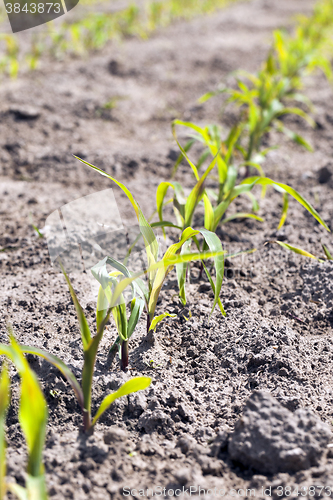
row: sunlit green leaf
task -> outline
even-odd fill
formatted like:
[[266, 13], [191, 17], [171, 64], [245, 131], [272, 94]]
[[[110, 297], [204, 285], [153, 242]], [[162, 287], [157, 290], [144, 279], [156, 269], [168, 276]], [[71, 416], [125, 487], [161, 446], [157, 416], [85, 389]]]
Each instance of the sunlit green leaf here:
[[175, 318], [177, 317], [177, 314], [172, 314], [165, 312], [164, 313], [158, 316], [154, 317], [152, 321], [150, 326], [150, 330], [156, 330], [157, 324], [161, 322], [164, 318], [168, 317]]
[[115, 400], [119, 398], [136, 392], [145, 389], [149, 386], [151, 382], [151, 378], [147, 377], [135, 377], [130, 380], [121, 386], [118, 390], [111, 394], [105, 397], [100, 406], [94, 418], [93, 417], [92, 425], [95, 425], [96, 422], [101, 416], [111, 405]]

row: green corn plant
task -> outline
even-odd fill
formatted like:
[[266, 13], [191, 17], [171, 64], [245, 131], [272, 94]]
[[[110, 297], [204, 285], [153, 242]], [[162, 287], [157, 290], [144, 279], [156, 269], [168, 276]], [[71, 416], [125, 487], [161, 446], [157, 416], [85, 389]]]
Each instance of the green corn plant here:
[[[270, 130], [274, 128], [278, 131], [283, 133], [289, 138], [311, 151], [312, 147], [302, 136], [292, 131], [284, 125], [281, 119], [284, 115], [292, 114], [300, 116], [313, 127], [315, 126], [314, 120], [304, 111], [299, 107], [291, 105], [289, 106], [284, 103], [287, 99], [291, 100], [295, 100], [295, 90], [291, 89], [289, 79], [282, 76], [273, 68], [273, 64], [269, 56], [264, 67], [257, 75], [244, 72], [238, 72], [243, 78], [237, 77], [237, 86], [235, 89], [231, 88], [224, 88], [220, 92], [229, 95], [226, 104], [233, 103], [242, 110], [242, 120], [245, 125], [244, 130], [247, 134], [247, 142], [244, 147], [242, 144], [239, 148], [243, 155], [245, 162], [251, 162], [254, 155], [262, 154], [262, 139]], [[204, 96], [202, 101], [208, 98], [208, 96]], [[245, 83], [244, 77], [249, 83]], [[298, 97], [300, 100], [301, 96], [299, 93]]]
[[19, 60], [18, 60], [20, 48], [17, 38], [13, 35], [5, 34], [0, 34], [0, 42], [2, 39], [5, 43], [5, 54], [0, 57], [0, 71], [7, 74], [12, 78], [16, 78], [19, 70]]
[[164, 200], [169, 188], [173, 189], [173, 205], [178, 225], [173, 226], [182, 229], [188, 224], [192, 224], [194, 213], [202, 199], [204, 207], [204, 228], [211, 232], [215, 232], [220, 224], [224, 224], [237, 218], [252, 218], [259, 221], [264, 220], [253, 213], [236, 213], [226, 217], [226, 213], [233, 201], [239, 196], [245, 194], [250, 196], [252, 203], [252, 208], [255, 213], [259, 208], [258, 202], [251, 191], [258, 185], [264, 190], [271, 186], [283, 195], [283, 201], [282, 214], [278, 228], [282, 227], [286, 219], [289, 203], [289, 195], [297, 201], [312, 214], [319, 223], [329, 230], [327, 226], [315, 209], [293, 188], [285, 184], [277, 182], [263, 176], [247, 177], [237, 186], [238, 170], [234, 165], [227, 165], [225, 182], [219, 188], [212, 201], [204, 187], [204, 183], [208, 175], [213, 170], [219, 152], [201, 177], [199, 177], [198, 169], [188, 156], [186, 152], [182, 147], [174, 134], [179, 148], [183, 156], [188, 161], [197, 182], [187, 199], [184, 195], [184, 191], [179, 183], [171, 182], [163, 182], [158, 186], [156, 196], [157, 210], [161, 226], [172, 226], [172, 222], [163, 220], [163, 209], [166, 204]]
[[300, 116], [312, 126], [316, 125], [311, 117], [298, 106], [284, 104], [288, 102], [298, 102], [312, 109], [312, 103], [300, 92], [304, 76], [311, 71], [318, 68], [322, 70], [328, 79], [333, 83], [333, 74], [330, 62], [333, 46], [331, 39], [333, 10], [331, 1], [324, 0], [316, 6], [314, 14], [309, 18], [304, 16], [299, 18], [299, 23], [293, 36], [279, 29], [274, 32], [273, 45], [261, 70], [255, 74], [242, 71], [236, 72], [237, 78], [237, 85], [236, 89], [221, 87], [215, 92], [209, 92], [198, 101], [203, 102], [220, 93], [228, 94], [227, 104], [231, 102], [242, 109], [242, 116], [248, 138], [246, 146], [238, 145], [238, 149], [242, 152], [246, 162], [251, 162], [254, 155], [260, 153], [263, 136], [273, 128], [283, 133], [289, 138], [311, 151], [312, 147], [303, 137], [286, 127], [280, 118], [287, 114], [295, 114]]
[[98, 348], [103, 336], [104, 331], [112, 310], [124, 289], [130, 283], [120, 283], [116, 289], [114, 295], [112, 302], [103, 319], [98, 321], [98, 326], [96, 335], [92, 336], [87, 320], [69, 279], [60, 262], [75, 307], [79, 323], [84, 356], [84, 361], [82, 371], [82, 380], [81, 385], [66, 364], [57, 357], [41, 349], [28, 346], [21, 346], [22, 352], [33, 354], [43, 358], [58, 369], [69, 383], [72, 388], [83, 413], [83, 428], [85, 432], [90, 431], [104, 412], [108, 409], [115, 400], [121, 397], [147, 388], [151, 384], [151, 379], [147, 377], [136, 377], [123, 384], [116, 392], [106, 395], [93, 418], [91, 414], [91, 405], [93, 376]]
[[[113, 307], [112, 311], [118, 334], [116, 341], [111, 349], [118, 347], [118, 352], [122, 370], [125, 371], [128, 365], [128, 343], [142, 314], [145, 303], [145, 298], [142, 292], [142, 288], [137, 285], [140, 279], [139, 277], [130, 284], [134, 296], [130, 303], [130, 315], [127, 320], [126, 302], [122, 293], [117, 301], [120, 303]], [[99, 281], [100, 285], [97, 302], [97, 307], [96, 320], [98, 329], [101, 323], [104, 319], [109, 306], [112, 302], [114, 289], [118, 283], [117, 278], [122, 277], [130, 278], [131, 274], [125, 266], [110, 257], [106, 257], [91, 269], [93, 276]], [[107, 263], [121, 270], [108, 273], [107, 268]]]
[[[99, 168], [77, 157], [76, 158], [80, 161], [117, 184], [123, 191], [130, 201], [138, 219], [141, 234], [144, 240], [147, 260], [147, 270], [137, 274], [118, 266], [117, 270], [127, 276], [121, 283], [129, 284], [136, 280], [136, 283], [141, 290], [144, 299], [147, 318], [147, 334], [159, 321], [154, 317], [157, 303], [164, 281], [175, 265], [187, 263], [196, 260], [203, 260], [213, 257], [216, 274], [216, 284], [208, 273], [208, 278], [214, 292], [214, 299], [212, 310], [218, 305], [222, 313], [225, 314], [222, 303], [219, 297], [222, 285], [222, 279], [224, 271], [224, 258], [225, 252], [218, 237], [205, 229], [195, 230], [188, 226], [184, 227], [178, 241], [167, 249], [162, 259], [158, 262], [159, 244], [152, 227], [163, 227], [168, 226], [180, 228], [169, 222], [157, 223], [150, 225], [146, 219], [140, 207], [126, 186]], [[205, 240], [210, 251], [205, 252], [189, 253], [191, 240], [196, 242], [196, 238], [200, 233]], [[199, 185], [196, 190], [190, 198], [188, 205], [189, 214], [194, 211], [201, 188]], [[180, 293], [184, 301], [185, 286], [183, 266], [181, 270], [177, 269], [178, 281], [180, 282], [179, 274], [182, 276]], [[147, 284], [137, 279], [141, 274], [146, 274]], [[115, 259], [108, 259], [110, 264], [117, 268]], [[163, 319], [166, 315], [160, 315], [159, 320]]]
[[21, 500], [47, 500], [44, 468], [42, 458], [48, 414], [46, 403], [35, 374], [30, 368], [28, 363], [22, 353], [20, 346], [11, 333], [10, 340], [10, 345], [6, 345], [0, 344], [0, 354], [4, 355], [13, 362], [20, 376], [21, 381], [20, 388], [19, 419], [21, 427], [25, 437], [28, 449], [28, 458], [26, 480], [26, 484], [25, 488], [13, 483], [5, 484], [4, 480], [5, 472], [5, 454], [4, 431], [5, 416], [9, 401], [9, 380], [7, 368], [5, 364], [3, 366], [0, 384], [0, 499], [7, 489], [13, 493]]
[[[252, 203], [252, 208], [255, 212], [259, 207], [257, 201], [252, 192], [255, 186], [260, 186], [265, 191], [269, 185], [283, 194], [283, 203], [282, 214], [278, 228], [282, 227], [286, 219], [289, 203], [289, 196], [293, 197], [304, 207], [328, 230], [327, 226], [313, 207], [294, 189], [287, 185], [276, 182], [264, 176], [248, 177], [237, 185], [238, 169], [230, 164], [224, 163], [224, 182], [219, 185], [218, 194], [215, 194], [215, 204], [214, 206], [205, 189], [204, 184], [209, 174], [213, 169], [220, 154], [218, 150], [215, 157], [202, 176], [199, 176], [198, 170], [178, 141], [174, 131], [177, 143], [183, 156], [191, 167], [197, 182], [187, 198], [185, 197], [183, 187], [177, 182], [163, 182], [158, 186], [156, 196], [157, 211], [160, 221], [159, 223], [161, 227], [171, 226], [182, 230], [192, 225], [194, 214], [202, 200], [204, 207], [204, 224], [206, 233], [201, 229], [201, 234], [205, 237], [201, 248], [194, 235], [193, 238], [199, 251], [205, 251], [208, 247], [212, 250], [211, 244], [216, 248], [211, 236], [216, 232], [218, 225], [226, 223], [237, 218], [252, 218], [260, 221], [264, 220], [254, 213], [236, 213], [226, 217], [225, 215], [232, 202], [239, 196], [243, 194], [251, 195]], [[163, 209], [166, 204], [164, 200], [169, 189], [173, 190], [173, 206], [176, 217], [177, 225], [165, 220], [163, 216]], [[184, 264], [178, 264], [177, 269], [177, 276], [180, 292], [181, 303], [186, 304], [185, 287], [185, 279], [188, 267]], [[214, 285], [208, 271], [203, 262], [204, 269], [214, 291]], [[190, 123], [190, 127], [201, 133], [203, 129], [195, 128]], [[224, 266], [221, 257], [220, 272]], [[216, 153], [216, 145], [212, 152]], [[219, 307], [223, 315], [223, 307]], [[181, 121], [176, 123], [183, 124]]]
[[176, 174], [178, 167], [184, 156], [176, 134], [176, 125], [182, 126], [193, 131], [191, 140], [187, 142], [183, 149], [186, 154], [189, 151], [195, 141], [202, 143], [206, 147], [198, 160], [195, 168], [191, 165], [195, 178], [198, 180], [198, 172], [209, 155], [216, 159], [217, 176], [219, 187], [218, 194], [212, 195], [218, 204], [222, 201], [224, 192], [226, 188], [228, 176], [230, 177], [232, 170], [232, 177], [236, 174], [235, 169], [245, 166], [253, 166], [262, 177], [264, 173], [260, 164], [265, 156], [272, 148], [267, 148], [250, 161], [244, 161], [245, 154], [239, 143], [240, 138], [245, 126], [243, 122], [237, 123], [229, 132], [225, 140], [221, 140], [221, 130], [217, 125], [213, 125], [202, 127], [190, 122], [185, 122], [178, 120], [174, 120], [172, 124], [172, 133], [181, 151], [178, 159], [175, 164], [172, 177]]

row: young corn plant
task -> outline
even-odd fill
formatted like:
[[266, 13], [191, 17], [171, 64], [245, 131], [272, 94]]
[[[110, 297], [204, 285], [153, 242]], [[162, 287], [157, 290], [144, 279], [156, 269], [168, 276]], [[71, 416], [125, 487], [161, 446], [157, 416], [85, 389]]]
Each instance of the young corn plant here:
[[291, 91], [300, 89], [302, 86], [302, 79], [308, 74], [315, 69], [319, 69], [323, 71], [328, 80], [332, 82], [332, 69], [330, 61], [330, 57], [332, 49], [332, 43], [331, 39], [333, 7], [329, 0], [325, 0], [322, 2], [318, 2], [315, 7], [312, 17], [298, 16], [298, 24], [294, 34], [292, 35], [282, 30], [275, 30], [272, 51], [272, 57], [276, 71], [282, 76], [286, 78], [290, 81], [290, 87]]
[[103, 413], [107, 410], [116, 399], [147, 388], [151, 382], [150, 377], [135, 377], [124, 383], [116, 392], [106, 395], [93, 418], [91, 412], [92, 390], [93, 376], [98, 348], [103, 336], [105, 328], [110, 316], [112, 310], [121, 294], [129, 283], [121, 283], [116, 287], [112, 301], [102, 321], [98, 321], [98, 326], [96, 335], [92, 336], [87, 320], [69, 279], [63, 268], [62, 269], [66, 279], [79, 321], [84, 358], [81, 385], [72, 372], [64, 362], [56, 356], [36, 347], [26, 346], [21, 346], [22, 352], [36, 355], [43, 358], [58, 369], [69, 383], [73, 390], [83, 414], [83, 428], [84, 432], [92, 431], [94, 426]]
[[26, 483], [25, 488], [16, 484], [5, 482], [6, 463], [5, 440], [5, 418], [10, 398], [9, 394], [10, 386], [10, 382], [6, 363], [3, 363], [0, 381], [0, 500], [3, 500], [5, 493], [9, 490], [21, 500], [47, 500], [47, 496], [44, 469], [42, 458], [48, 414], [46, 402], [36, 377], [22, 353], [20, 346], [11, 334], [10, 341], [10, 345], [6, 345], [0, 344], [0, 354], [6, 356], [9, 360], [13, 362], [20, 376], [21, 381], [20, 386], [19, 420], [28, 448], [28, 459], [26, 475]]
[[[220, 92], [229, 95], [226, 104], [233, 103], [242, 110], [242, 120], [245, 125], [244, 130], [248, 136], [244, 145], [244, 140], [238, 145], [238, 149], [242, 152], [245, 162], [251, 162], [259, 153], [263, 158], [269, 150], [262, 151], [262, 141], [264, 136], [273, 129], [283, 133], [289, 138], [311, 151], [312, 147], [303, 137], [286, 127], [281, 119], [284, 115], [299, 115], [313, 127], [315, 126], [314, 120], [300, 107], [285, 104], [286, 100], [295, 100], [295, 90], [291, 87], [289, 79], [276, 71], [273, 58], [269, 56], [262, 70], [257, 74], [252, 74], [244, 71], [238, 72], [243, 78], [237, 77], [237, 88], [224, 88]], [[207, 100], [213, 94], [203, 96], [202, 101]], [[299, 100], [302, 95], [298, 94]]]
[[163, 210], [166, 204], [164, 201], [169, 188], [173, 189], [173, 205], [178, 225], [173, 226], [182, 229], [193, 222], [194, 213], [202, 199], [204, 207], [204, 228], [214, 233], [220, 224], [224, 224], [236, 218], [253, 218], [262, 222], [263, 219], [252, 213], [235, 213], [225, 218], [226, 212], [234, 200], [242, 194], [250, 195], [253, 211], [259, 210], [258, 203], [252, 192], [253, 188], [258, 185], [265, 189], [270, 185], [283, 195], [283, 205], [282, 214], [278, 229], [282, 227], [286, 219], [289, 202], [288, 195], [292, 196], [296, 200], [314, 216], [316, 220], [328, 230], [327, 226], [315, 209], [293, 188], [285, 184], [274, 181], [262, 175], [260, 176], [247, 177], [237, 184], [238, 168], [230, 164], [226, 166], [224, 183], [219, 185], [218, 192], [213, 195], [213, 204], [205, 189], [204, 184], [208, 176], [215, 166], [220, 153], [219, 152], [200, 178], [196, 165], [190, 159], [175, 136], [178, 145], [183, 156], [190, 166], [197, 182], [187, 199], [184, 195], [184, 191], [179, 183], [171, 182], [163, 182], [158, 186], [156, 195], [157, 209], [161, 226], [171, 226], [172, 222], [163, 220]]
[[[238, 144], [238, 149], [242, 152], [245, 162], [251, 162], [254, 156], [262, 155], [262, 160], [268, 150], [261, 151], [263, 136], [273, 128], [283, 133], [289, 138], [311, 151], [312, 147], [303, 137], [286, 127], [281, 119], [285, 115], [290, 114], [299, 115], [312, 126], [316, 124], [311, 117], [300, 107], [292, 103], [300, 103], [311, 109], [313, 104], [300, 92], [302, 88], [304, 76], [315, 69], [321, 69], [329, 80], [333, 82], [333, 74], [330, 59], [333, 45], [331, 40], [332, 20], [333, 9], [332, 2], [325, 0], [316, 6], [315, 11], [312, 17], [300, 17], [295, 33], [291, 35], [281, 30], [275, 30], [274, 35], [273, 45], [261, 70], [255, 74], [242, 71], [237, 72], [237, 85], [235, 89], [222, 87], [215, 92], [209, 92], [199, 100], [203, 102], [220, 93], [228, 94], [227, 104], [231, 102], [242, 109], [242, 120], [245, 125], [244, 130], [247, 134], [247, 145]], [[292, 105], [286, 105], [287, 101]]]
[[[140, 287], [137, 282], [141, 281], [138, 276], [130, 285], [134, 296], [130, 302], [130, 314], [128, 319], [127, 314], [126, 301], [122, 293], [118, 300], [119, 303], [113, 307], [112, 311], [118, 334], [117, 338], [111, 349], [118, 347], [118, 352], [122, 371], [125, 371], [128, 365], [128, 343], [142, 314], [145, 303], [145, 298], [142, 291], [143, 287], [143, 282]], [[126, 266], [115, 260], [110, 257], [106, 257], [91, 269], [93, 276], [99, 281], [100, 285], [97, 302], [97, 311], [96, 316], [97, 330], [104, 319], [110, 304], [112, 303], [114, 290], [118, 283], [118, 279], [125, 277], [130, 278], [131, 274]], [[109, 264], [119, 270], [109, 273], [106, 266]]]
[[[140, 290], [140, 296], [144, 301], [144, 306], [147, 317], [147, 335], [167, 314], [163, 313], [155, 318], [156, 306], [164, 281], [175, 265], [182, 265], [176, 269], [180, 285], [180, 293], [183, 298], [185, 291], [185, 274], [186, 268], [185, 264], [191, 261], [213, 258], [216, 274], [216, 283], [210, 278], [211, 285], [214, 292], [214, 299], [212, 312], [217, 304], [224, 315], [225, 313], [219, 296], [221, 290], [224, 267], [224, 252], [219, 238], [213, 233], [205, 229], [197, 230], [192, 229], [188, 224], [182, 229], [178, 242], [170, 246], [165, 252], [162, 259], [158, 262], [159, 246], [157, 238], [152, 228], [170, 226], [180, 228], [169, 222], [149, 224], [144, 215], [139, 205], [125, 185], [118, 181], [102, 170], [77, 157], [80, 161], [117, 184], [127, 196], [133, 207], [139, 223], [140, 231], [144, 241], [147, 260], [147, 270], [137, 273], [133, 273], [122, 264], [109, 257], [107, 261], [103, 260], [98, 269], [104, 271], [98, 278], [106, 298], [112, 296], [114, 301], [114, 294], [106, 291], [109, 284], [108, 279], [113, 280], [114, 276], [108, 276], [103, 266], [107, 262], [118, 270], [124, 277], [120, 283], [124, 286], [134, 282]], [[195, 241], [200, 233], [203, 237], [210, 251], [205, 252], [189, 253], [191, 241]], [[201, 195], [201, 188], [200, 184], [189, 198], [188, 207], [189, 213], [193, 212], [198, 199]], [[137, 279], [145, 273], [147, 279], [146, 283]], [[106, 316], [106, 306], [100, 316]], [[120, 316], [124, 319], [124, 313]]]

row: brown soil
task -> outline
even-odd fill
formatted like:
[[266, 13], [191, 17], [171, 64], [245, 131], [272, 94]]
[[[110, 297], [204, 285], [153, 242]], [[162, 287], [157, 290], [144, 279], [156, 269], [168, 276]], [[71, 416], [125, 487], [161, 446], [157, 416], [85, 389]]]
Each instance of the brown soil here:
[[[117, 360], [108, 358], [108, 349], [117, 334], [111, 324], [100, 347], [93, 392], [94, 410], [106, 392], [115, 389], [132, 375], [147, 374], [154, 380], [148, 390], [115, 403], [96, 426], [94, 435], [88, 438], [80, 433], [81, 415], [70, 388], [56, 370], [36, 359], [29, 358], [47, 397], [50, 412], [45, 455], [45, 464], [50, 498], [101, 499], [123, 497], [123, 488], [187, 488], [192, 485], [227, 490], [225, 498], [232, 498], [231, 488], [256, 488], [256, 498], [262, 498], [261, 489], [270, 485], [277, 499], [277, 486], [333, 485], [333, 458], [325, 453], [321, 463], [302, 471], [278, 473], [270, 476], [231, 461], [227, 448], [227, 435], [241, 416], [245, 402], [254, 389], [265, 389], [292, 412], [305, 407], [331, 426], [333, 415], [332, 373], [333, 271], [331, 263], [318, 264], [263, 243], [276, 237], [320, 255], [322, 241], [333, 251], [331, 236], [293, 200], [285, 227], [277, 233], [282, 198], [271, 192], [261, 203], [260, 213], [266, 222], [244, 221], [227, 224], [219, 233], [228, 251], [258, 248], [257, 253], [229, 262], [221, 295], [228, 317], [222, 318], [217, 309], [208, 323], [212, 299], [205, 280], [190, 283], [187, 308], [182, 308], [174, 296], [175, 290], [164, 290], [159, 308], [178, 313], [177, 320], [166, 320], [157, 331], [152, 345], [145, 341], [144, 317], [130, 342], [130, 373], [120, 372]], [[240, 68], [255, 71], [267, 53], [272, 29], [292, 25], [292, 14], [310, 12], [313, 0], [253, 0], [188, 23], [179, 22], [144, 41], [131, 39], [118, 46], [112, 45], [86, 59], [45, 64], [42, 70], [1, 85], [0, 161], [2, 230], [0, 237], [0, 267], [2, 272], [0, 342], [7, 342], [6, 321], [12, 321], [18, 342], [42, 347], [62, 358], [79, 377], [82, 360], [80, 335], [74, 309], [63, 276], [50, 266], [46, 241], [35, 234], [28, 216], [41, 229], [50, 213], [70, 201], [112, 186], [124, 222], [136, 223], [125, 196], [108, 181], [73, 159], [73, 153], [111, 173], [132, 191], [147, 217], [155, 210], [154, 192], [159, 181], [169, 179], [177, 150], [170, 129], [170, 121], [176, 117], [204, 124], [221, 120], [219, 98], [199, 106], [196, 99]], [[316, 151], [312, 154], [271, 133], [267, 144], [282, 143], [280, 148], [270, 153], [264, 168], [268, 176], [296, 187], [315, 207], [331, 228], [333, 219], [332, 178], [318, 179], [318, 171], [324, 166], [331, 172], [333, 117], [332, 90], [322, 75], [313, 75], [306, 80], [306, 94], [315, 102], [317, 127], [314, 131], [301, 121], [289, 118], [285, 121], [311, 141]], [[14, 396], [8, 419], [8, 475], [23, 485], [26, 455], [17, 418], [16, 377], [13, 370]], [[71, 278], [93, 326], [94, 307], [84, 275]], [[183, 163], [177, 177], [188, 187], [194, 185], [188, 167]], [[116, 107], [108, 111], [102, 105], [116, 97]], [[229, 110], [221, 119], [226, 126], [234, 119]], [[248, 207], [246, 198], [236, 208]]]

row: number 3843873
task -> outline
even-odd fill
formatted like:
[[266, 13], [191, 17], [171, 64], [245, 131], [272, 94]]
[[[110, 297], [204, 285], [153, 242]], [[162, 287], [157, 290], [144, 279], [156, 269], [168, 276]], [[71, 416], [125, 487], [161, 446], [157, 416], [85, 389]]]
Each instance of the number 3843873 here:
[[24, 4], [18, 3], [8, 3], [5, 5], [7, 13], [24, 13], [28, 14], [28, 13], [32, 14], [39, 13], [37, 14], [48, 13], [56, 13], [54, 14], [60, 13], [60, 3], [55, 3], [29, 3]]

